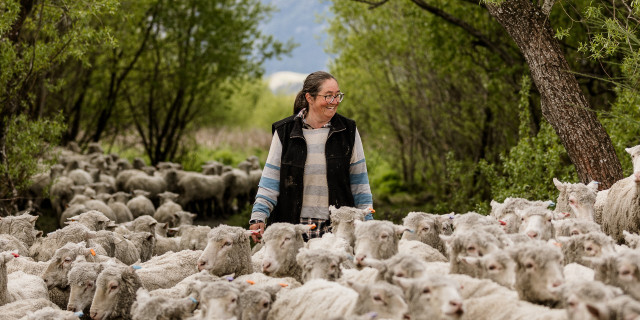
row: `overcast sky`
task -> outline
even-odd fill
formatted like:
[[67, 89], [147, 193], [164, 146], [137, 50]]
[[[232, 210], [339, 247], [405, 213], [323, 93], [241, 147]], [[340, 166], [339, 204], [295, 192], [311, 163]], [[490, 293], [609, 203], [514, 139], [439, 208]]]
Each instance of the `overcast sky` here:
[[292, 51], [291, 56], [283, 56], [281, 60], [272, 59], [265, 62], [264, 67], [266, 76], [279, 71], [290, 71], [307, 74], [319, 70], [327, 70], [329, 56], [324, 52], [322, 43], [328, 41], [324, 26], [318, 21], [318, 15], [329, 15], [329, 2], [317, 0], [260, 0], [264, 3], [270, 3], [277, 7], [279, 11], [274, 13], [270, 21], [263, 23], [262, 31], [267, 34], [272, 34], [277, 39], [284, 42], [291, 38], [300, 45]]

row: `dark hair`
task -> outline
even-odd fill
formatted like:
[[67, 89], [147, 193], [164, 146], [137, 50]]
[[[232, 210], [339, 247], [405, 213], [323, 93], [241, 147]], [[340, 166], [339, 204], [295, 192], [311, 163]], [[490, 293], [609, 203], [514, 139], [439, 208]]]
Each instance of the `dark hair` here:
[[294, 103], [293, 113], [296, 114], [300, 112], [303, 108], [308, 108], [308, 102], [305, 97], [307, 92], [314, 97], [320, 92], [320, 87], [325, 81], [329, 79], [333, 79], [337, 81], [332, 75], [326, 72], [322, 71], [317, 71], [308, 75], [304, 81], [303, 86], [296, 96]]

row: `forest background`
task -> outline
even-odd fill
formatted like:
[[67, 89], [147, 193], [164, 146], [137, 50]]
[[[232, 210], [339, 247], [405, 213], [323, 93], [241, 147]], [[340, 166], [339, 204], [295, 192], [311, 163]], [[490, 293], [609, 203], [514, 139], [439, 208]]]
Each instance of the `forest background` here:
[[[160, 0], [32, 1], [5, 0], [0, 3], [0, 100], [2, 125], [0, 134], [0, 211], [4, 216], [22, 208], [33, 175], [47, 170], [55, 146], [75, 141], [84, 149], [90, 141], [99, 141], [107, 153], [117, 153], [126, 158], [143, 157], [149, 165], [164, 161], [181, 162], [186, 170], [199, 171], [203, 162], [214, 159], [233, 166], [251, 155], [258, 155], [264, 165], [271, 137], [271, 123], [290, 114], [294, 96], [270, 92], [263, 78], [262, 62], [288, 54], [297, 44], [262, 33], [259, 26], [275, 9], [254, 0], [217, 1], [201, 0], [175, 1]], [[377, 218], [398, 221], [411, 210], [438, 213], [474, 211], [488, 213], [490, 200], [503, 201], [507, 196], [554, 201], [558, 193], [551, 180], [555, 177], [564, 182], [579, 182], [579, 176], [559, 137], [542, 113], [540, 93], [530, 75], [530, 67], [511, 37], [487, 9], [503, 2], [427, 0], [345, 1], [329, 1], [332, 15], [323, 17], [329, 25], [326, 50], [334, 57], [327, 70], [337, 77], [346, 96], [338, 112], [356, 120], [362, 136]], [[530, 2], [543, 14], [580, 88], [612, 142], [625, 175], [630, 174], [631, 162], [623, 148], [640, 144], [640, 0], [609, 1]], [[251, 208], [247, 207], [229, 221], [234, 224], [245, 224]]]

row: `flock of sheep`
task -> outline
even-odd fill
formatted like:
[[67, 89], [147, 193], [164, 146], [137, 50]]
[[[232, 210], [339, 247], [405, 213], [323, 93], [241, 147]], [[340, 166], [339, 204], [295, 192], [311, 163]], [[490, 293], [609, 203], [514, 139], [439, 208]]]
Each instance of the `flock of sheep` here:
[[[96, 146], [87, 154], [64, 152], [59, 166], [53, 166], [50, 177], [52, 204], [59, 214], [62, 228], [44, 236], [35, 227], [36, 216], [25, 214], [0, 218], [0, 315], [6, 319], [298, 319], [640, 319], [640, 146], [627, 149], [633, 158], [634, 174], [599, 192], [596, 184], [564, 183], [553, 179], [559, 193], [554, 210], [547, 209], [553, 202], [508, 198], [501, 203], [493, 202], [490, 216], [473, 213], [438, 215], [412, 211], [403, 220], [403, 226], [380, 220], [364, 221], [366, 210], [330, 207], [332, 232], [304, 243], [302, 234], [316, 226], [274, 223], [265, 230], [262, 242], [251, 249], [251, 230], [223, 225], [211, 227], [193, 225], [193, 211], [229, 212], [251, 198], [251, 174], [260, 171], [253, 158], [233, 169], [212, 162], [200, 173], [182, 171], [177, 164], [164, 163], [153, 169], [137, 164], [138, 169], [129, 169], [125, 161], [106, 155]], [[59, 188], [61, 181], [68, 184], [63, 193]], [[216, 194], [206, 191], [215, 186]]]

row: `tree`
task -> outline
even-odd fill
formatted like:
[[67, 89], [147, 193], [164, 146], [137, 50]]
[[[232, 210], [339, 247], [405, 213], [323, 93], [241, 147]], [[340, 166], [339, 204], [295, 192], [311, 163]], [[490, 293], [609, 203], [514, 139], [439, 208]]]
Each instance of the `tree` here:
[[[622, 177], [622, 168], [614, 150], [612, 142], [591, 108], [570, 68], [551, 28], [548, 16], [553, 1], [536, 5], [526, 0], [507, 0], [500, 2], [486, 3], [487, 10], [504, 28], [519, 48], [529, 67], [535, 85], [540, 93], [542, 112], [545, 118], [556, 131], [577, 171], [581, 181], [587, 183], [592, 180], [600, 181], [600, 188], [607, 188]], [[423, 0], [411, 0], [418, 6], [462, 28], [480, 41], [484, 41], [482, 35], [466, 28], [470, 24], [445, 12]], [[355, 0], [367, 3], [373, 8], [388, 2], [388, 0], [375, 1]], [[489, 48], [500, 55], [499, 47], [488, 44]]]

